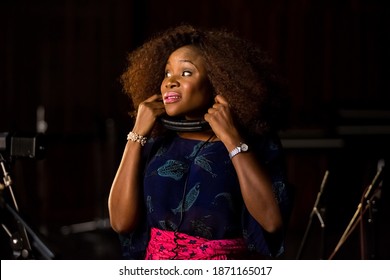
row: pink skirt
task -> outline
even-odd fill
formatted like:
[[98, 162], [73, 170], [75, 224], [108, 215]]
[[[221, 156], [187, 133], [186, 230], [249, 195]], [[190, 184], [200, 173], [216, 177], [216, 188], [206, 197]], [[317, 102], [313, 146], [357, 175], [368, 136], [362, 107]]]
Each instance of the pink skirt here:
[[184, 260], [223, 260], [239, 258], [247, 253], [247, 247], [243, 238], [215, 240], [209, 240], [204, 238], [191, 236], [186, 234], [170, 231], [162, 230], [155, 228], [151, 228], [151, 237], [147, 247], [145, 259], [148, 260], [167, 260], [171, 259]]

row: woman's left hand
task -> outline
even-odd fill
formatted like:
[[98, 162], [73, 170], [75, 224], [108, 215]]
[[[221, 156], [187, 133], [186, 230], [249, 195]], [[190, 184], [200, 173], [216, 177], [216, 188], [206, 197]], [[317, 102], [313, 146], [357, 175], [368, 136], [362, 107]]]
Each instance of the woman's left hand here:
[[[221, 96], [222, 95], [218, 95], [214, 98], [215, 102], [212, 107], [207, 110], [209, 111], [205, 114], [204, 118], [210, 125], [216, 136], [223, 142], [227, 145], [232, 144], [238, 144], [241, 140], [233, 118], [231, 110], [228, 102], [225, 97]], [[236, 143], [231, 143], [231, 142], [239, 141]]]

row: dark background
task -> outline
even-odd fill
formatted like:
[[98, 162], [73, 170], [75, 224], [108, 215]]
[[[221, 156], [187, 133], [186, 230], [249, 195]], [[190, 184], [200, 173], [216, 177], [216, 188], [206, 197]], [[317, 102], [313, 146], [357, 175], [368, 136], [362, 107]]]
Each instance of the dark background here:
[[[107, 197], [131, 124], [128, 99], [122, 92], [118, 79], [125, 66], [126, 54], [142, 43], [154, 33], [179, 23], [189, 23], [205, 27], [225, 27], [256, 43], [270, 54], [288, 81], [291, 98], [290, 127], [280, 135], [286, 149], [290, 183], [295, 187], [295, 202], [288, 233], [286, 259], [295, 259], [325, 172], [330, 171], [319, 205], [326, 226], [323, 232], [315, 215], [300, 258], [307, 259], [328, 258], [355, 212], [364, 190], [375, 177], [379, 159], [388, 160], [390, 128], [390, 102], [388, 70], [390, 59], [390, 12], [384, 1], [342, 0], [297, 0], [293, 1], [239, 0], [156, 1], [148, 0], [46, 0], [1, 0], [0, 5], [0, 132], [36, 133], [37, 129], [37, 108], [43, 108], [46, 125], [46, 153], [43, 159], [13, 158], [9, 165], [13, 186], [22, 217], [59, 259], [115, 259], [120, 257], [117, 237], [108, 226]], [[389, 191], [386, 171], [382, 186], [376, 195], [371, 217], [373, 222], [368, 224], [368, 214], [363, 217], [367, 258], [389, 259]], [[360, 259], [359, 225], [337, 253], [334, 259]], [[8, 237], [3, 230], [0, 234], [2, 258], [9, 258]], [[5, 210], [1, 208], [2, 224], [10, 223]]]

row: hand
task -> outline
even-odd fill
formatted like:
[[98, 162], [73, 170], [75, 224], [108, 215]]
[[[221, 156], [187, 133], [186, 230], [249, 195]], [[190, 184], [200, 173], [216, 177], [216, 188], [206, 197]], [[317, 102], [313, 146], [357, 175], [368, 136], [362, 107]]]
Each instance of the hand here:
[[216, 136], [226, 145], [232, 144], [235, 145], [240, 142], [240, 138], [239, 133], [235, 125], [230, 107], [228, 101], [222, 95], [217, 95], [215, 98], [215, 102], [213, 105], [204, 116], [205, 120], [209, 123]]
[[139, 104], [137, 115], [133, 131], [143, 136], [148, 136], [151, 132], [155, 123], [157, 118], [165, 112], [165, 108], [162, 99], [161, 95], [155, 94]]

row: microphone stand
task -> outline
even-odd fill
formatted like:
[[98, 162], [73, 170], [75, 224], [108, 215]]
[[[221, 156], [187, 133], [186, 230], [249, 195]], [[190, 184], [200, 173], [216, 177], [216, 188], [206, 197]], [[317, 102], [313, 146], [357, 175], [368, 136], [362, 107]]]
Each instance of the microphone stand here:
[[318, 210], [318, 205], [323, 192], [324, 187], [326, 183], [329, 173], [327, 169], [324, 176], [315, 202], [311, 213], [309, 219], [304, 235], [302, 240], [297, 254], [296, 259], [300, 259], [301, 254], [307, 239], [312, 224], [313, 216], [316, 215], [320, 223], [321, 229], [321, 256], [323, 259], [324, 253], [324, 239], [325, 235], [324, 233], [325, 229], [325, 225], [324, 220]]
[[[340, 248], [345, 242], [350, 235], [354, 230], [359, 223], [360, 223], [361, 234], [360, 238], [361, 246], [361, 259], [365, 258], [364, 234], [364, 229], [362, 224], [364, 215], [367, 210], [371, 211], [372, 200], [373, 200], [375, 193], [371, 195], [371, 191], [372, 193], [380, 183], [379, 179], [383, 174], [384, 167], [382, 166], [376, 174], [371, 184], [364, 191], [360, 201], [354, 214], [335, 248], [331, 255], [330, 254], [329, 260], [333, 259], [333, 258]], [[363, 203], [366, 202], [366, 205]]]
[[[11, 240], [11, 246], [14, 252], [14, 256], [18, 259], [32, 259], [32, 249], [29, 238], [26, 232], [28, 232], [33, 239], [33, 243], [45, 259], [54, 259], [54, 254], [46, 246], [28, 225], [21, 217], [19, 214], [19, 209], [14, 194], [12, 190], [11, 178], [5, 167], [5, 161], [2, 155], [0, 153], [0, 163], [4, 176], [3, 180], [4, 184], [0, 184], [0, 209], [5, 208], [13, 217], [16, 223], [17, 228], [17, 232], [13, 234], [11, 232], [6, 225], [2, 223], [2, 227], [10, 238]], [[14, 208], [9, 205], [2, 196], [2, 192], [5, 188], [9, 189], [13, 202]]]
[[[23, 227], [30, 235], [32, 237], [33, 243], [37, 249], [44, 259], [51, 260], [49, 259], [54, 259], [55, 255], [53, 253], [43, 242], [38, 236], [28, 225], [22, 218], [9, 204], [4, 201], [0, 202], [5, 205], [6, 210], [8, 210], [12, 215], [17, 222], [23, 226]], [[22, 249], [22, 253], [21, 256], [25, 259], [31, 258], [31, 247], [27, 248]], [[15, 246], [18, 241], [14, 239], [17, 237], [11, 235], [13, 246], [14, 244]], [[8, 229], [7, 229], [4, 224], [3, 227], [10, 236], [10, 233]]]

